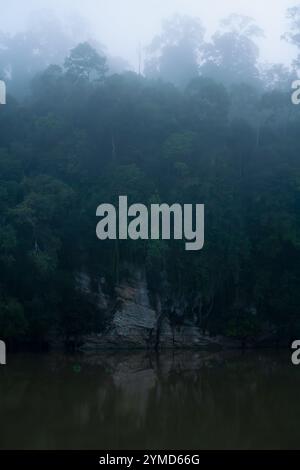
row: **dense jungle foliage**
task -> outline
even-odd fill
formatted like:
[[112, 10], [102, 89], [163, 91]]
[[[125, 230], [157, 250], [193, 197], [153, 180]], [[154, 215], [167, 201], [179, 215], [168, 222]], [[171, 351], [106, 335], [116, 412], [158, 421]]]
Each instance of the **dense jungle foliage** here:
[[[51, 42], [56, 35], [43, 39], [46, 28], [27, 35], [0, 36], [0, 77], [7, 82], [8, 93], [7, 104], [0, 107], [0, 337], [11, 343], [45, 344], [51, 331], [59, 331], [64, 337], [103, 329], [105, 322], [92, 297], [77, 289], [75, 280], [78, 272], [88, 272], [93, 279], [105, 278], [108, 291], [113, 296], [113, 287], [127, 274], [125, 266], [137, 265], [145, 268], [151, 292], [162, 299], [164, 310], [174, 323], [195, 323], [208, 333], [242, 337], [255, 336], [264, 331], [272, 331], [280, 337], [294, 337], [300, 328], [300, 108], [291, 103], [291, 83], [297, 78], [298, 58], [291, 68], [278, 64], [260, 65], [257, 39], [263, 32], [248, 18], [233, 15], [224, 21], [209, 43], [204, 40], [204, 29], [197, 19], [176, 16], [165, 23], [162, 32], [147, 48], [143, 73], [132, 72], [119, 60], [117, 69], [112, 58], [106, 57], [100, 45], [84, 42], [72, 46], [65, 41], [65, 59], [61, 58], [63, 48]], [[200, 252], [186, 252], [182, 241], [99, 241], [96, 237], [96, 207], [103, 202], [117, 203], [119, 195], [127, 195], [130, 203], [138, 202], [146, 204], [153, 202], [205, 204], [205, 246]], [[289, 9], [291, 32], [285, 38], [300, 48], [300, 8]]]

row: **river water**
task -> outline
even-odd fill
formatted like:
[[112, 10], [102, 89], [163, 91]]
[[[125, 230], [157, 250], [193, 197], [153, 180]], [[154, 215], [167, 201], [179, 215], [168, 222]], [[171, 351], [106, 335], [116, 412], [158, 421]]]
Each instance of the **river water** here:
[[158, 355], [141, 352], [104, 352], [91, 356], [80, 356], [53, 354], [37, 355], [7, 355], [7, 366], [0, 366], [0, 449], [97, 449], [101, 450], [126, 449], [194, 449], [267, 449], [300, 448], [300, 367], [292, 366], [289, 351], [275, 352], [260, 352], [236, 353], [169, 352]]

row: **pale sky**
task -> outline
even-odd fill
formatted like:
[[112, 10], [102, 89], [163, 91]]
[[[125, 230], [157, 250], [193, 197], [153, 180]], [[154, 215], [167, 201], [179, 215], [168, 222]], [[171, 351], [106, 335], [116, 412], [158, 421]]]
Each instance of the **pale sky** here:
[[300, 0], [0, 0], [0, 30], [13, 31], [24, 29], [34, 11], [38, 11], [44, 8], [53, 9], [60, 18], [67, 18], [75, 12], [88, 21], [91, 34], [106, 45], [110, 54], [124, 57], [136, 68], [138, 60], [137, 48], [140, 41], [142, 45], [147, 45], [153, 36], [160, 31], [161, 21], [175, 13], [187, 14], [199, 17], [207, 31], [207, 37], [217, 29], [219, 20], [233, 13], [243, 14], [254, 18], [259, 26], [265, 31], [265, 39], [259, 41], [262, 61], [279, 62], [289, 63], [296, 53], [295, 48], [279, 38], [287, 29], [285, 14], [286, 9], [297, 4]]

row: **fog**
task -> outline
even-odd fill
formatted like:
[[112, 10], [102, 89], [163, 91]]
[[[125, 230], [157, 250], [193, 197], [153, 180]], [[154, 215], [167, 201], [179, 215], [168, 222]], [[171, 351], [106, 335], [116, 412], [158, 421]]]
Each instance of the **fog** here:
[[[56, 367], [51, 355], [47, 372], [31, 353], [29, 363], [16, 362], [22, 370], [6, 377], [8, 393], [16, 387], [16, 394], [3, 399], [1, 375], [0, 414], [9, 425], [0, 430], [0, 447], [17, 448], [96, 448], [98, 444], [126, 449], [126, 443], [164, 448], [202, 448], [207, 441], [209, 448], [283, 448], [287, 444], [300, 446], [300, 429], [295, 433], [300, 402], [296, 398], [296, 384], [285, 374], [280, 348], [289, 348], [293, 338], [300, 338], [300, 81], [300, 0], [0, 0], [0, 213], [0, 339], [6, 342], [8, 351], [54, 351], [70, 377], [73, 359], [77, 370], [77, 384], [64, 382], [66, 405], [53, 385], [56, 373], [59, 387], [63, 380], [62, 367]], [[204, 359], [219, 402], [224, 396], [224, 410], [208, 398], [211, 386], [199, 381], [189, 359], [179, 361], [178, 373], [171, 355], [166, 369], [173, 389], [164, 377], [162, 387], [154, 375], [148, 400], [142, 400], [150, 414], [142, 417], [132, 380], [129, 384], [136, 407], [101, 391], [100, 406], [93, 401], [92, 388], [99, 402], [98, 379], [93, 382], [90, 366], [95, 365], [101, 383], [107, 379], [110, 392], [128, 378], [130, 350], [142, 350], [144, 357], [152, 352], [154, 369], [161, 372], [159, 351], [190, 349], [202, 360], [204, 349], [220, 351], [231, 348], [245, 352], [273, 348], [279, 352], [278, 378], [287, 379], [286, 391], [280, 385], [274, 399], [268, 401], [271, 385], [268, 367], [276, 362], [259, 361], [265, 372], [266, 387], [247, 358], [242, 376], [234, 363], [217, 356], [220, 383], [234, 381], [236, 391], [248, 373], [249, 409], [255, 411], [249, 420], [246, 392], [225, 395], [211, 369], [211, 359]], [[105, 351], [119, 350], [122, 356], [115, 383], [97, 358]], [[177, 378], [191, 372], [190, 396]], [[70, 401], [71, 390], [78, 389], [83, 401]], [[93, 363], [77, 362], [85, 350]], [[162, 430], [159, 434], [161, 412], [170, 410], [169, 419], [164, 413]], [[81, 371], [86, 373], [88, 387], [84, 389]], [[142, 369], [141, 385], [149, 380]], [[197, 383], [208, 394], [197, 394]], [[41, 410], [48, 411], [41, 427]], [[275, 406], [281, 406], [285, 413], [276, 413]], [[77, 352], [64, 357], [62, 351]], [[208, 419], [203, 421], [202, 404]], [[252, 383], [260, 393], [255, 397]], [[46, 386], [50, 392], [44, 403]]]
[[125, 58], [136, 71], [138, 67], [138, 52], [139, 44], [145, 47], [160, 30], [162, 20], [171, 16], [175, 13], [186, 14], [200, 18], [205, 29], [207, 39], [217, 29], [219, 21], [231, 13], [236, 13], [251, 16], [265, 32], [265, 37], [258, 42], [261, 54], [260, 61], [279, 62], [289, 64], [296, 54], [295, 48], [280, 38], [286, 30], [287, 25], [285, 15], [286, 9], [297, 4], [297, 0], [239, 0], [148, 0], [18, 0], [12, 0], [8, 2], [1, 0], [0, 30], [7, 32], [14, 32], [21, 31], [29, 27], [38, 11], [45, 9], [54, 12], [65, 25], [76, 24], [80, 30], [79, 39], [94, 37], [106, 46], [109, 54]]

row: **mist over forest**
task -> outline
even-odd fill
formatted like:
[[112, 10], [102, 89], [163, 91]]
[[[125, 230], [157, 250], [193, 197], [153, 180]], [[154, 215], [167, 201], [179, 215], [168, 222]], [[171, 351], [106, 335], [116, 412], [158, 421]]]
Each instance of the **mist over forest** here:
[[[117, 291], [118, 287], [140, 273], [145, 276], [152, 309], [156, 313], [155, 340], [148, 331], [145, 343], [160, 346], [161, 320], [166, 320], [172, 331], [185, 326], [194, 326], [206, 336], [221, 335], [239, 342], [244, 346], [255, 339], [288, 342], [300, 332], [300, 138], [300, 108], [291, 102], [292, 82], [297, 79], [300, 66], [300, 4], [286, 10], [287, 28], [281, 40], [293, 46], [294, 58], [288, 63], [266, 63], [261, 57], [259, 46], [264, 31], [253, 19], [233, 12], [222, 20], [213, 34], [207, 39], [205, 23], [195, 16], [176, 14], [165, 19], [148, 44], [136, 44], [136, 63], [110, 52], [110, 47], [93, 34], [83, 19], [77, 17], [67, 22], [48, 11], [34, 16], [29, 28], [15, 32], [0, 31], [0, 77], [7, 85], [7, 104], [0, 107], [0, 327], [2, 338], [10, 345], [49, 345], [53, 337], [62, 338], [64, 343], [80, 345], [83, 335], [108, 331], [114, 314], [121, 309]], [[98, 241], [95, 234], [97, 206], [102, 202], [117, 204], [119, 195], [127, 195], [130, 203], [205, 203], [205, 247], [199, 252], [185, 252], [184, 242], [160, 240]]]

